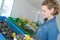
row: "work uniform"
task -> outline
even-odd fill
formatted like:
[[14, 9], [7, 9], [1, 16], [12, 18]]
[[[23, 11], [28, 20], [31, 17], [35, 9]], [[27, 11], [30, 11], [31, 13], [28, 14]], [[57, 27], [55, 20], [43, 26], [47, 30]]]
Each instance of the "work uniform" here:
[[39, 26], [39, 27], [36, 32], [35, 37], [39, 38], [41, 40], [57, 40], [57, 35], [58, 37], [59, 32], [56, 21], [56, 17], [53, 18], [45, 22], [43, 25]]

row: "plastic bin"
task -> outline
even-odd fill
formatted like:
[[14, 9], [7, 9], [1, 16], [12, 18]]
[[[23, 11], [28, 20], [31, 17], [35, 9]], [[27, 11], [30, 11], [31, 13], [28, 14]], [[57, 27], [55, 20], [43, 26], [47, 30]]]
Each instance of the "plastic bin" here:
[[22, 30], [24, 33], [29, 35], [32, 36], [34, 35], [34, 31], [33, 31], [29, 29], [30, 33], [29, 33], [25, 30], [20, 27], [20, 26], [16, 24], [18, 22], [22, 24], [24, 28], [24, 25], [26, 25], [23, 21], [18, 18], [15, 18], [9, 17], [10, 21], [15, 24], [18, 28]]
[[0, 33], [0, 40], [6, 40], [4, 36]]
[[26, 34], [26, 33], [21, 27], [16, 24], [17, 21], [10, 17], [8, 19], [17, 27], [24, 33]]
[[25, 33], [21, 31], [23, 30], [21, 30], [15, 25], [7, 18], [4, 16], [0, 16], [0, 20], [5, 20], [10, 27], [15, 33], [16, 31], [16, 34], [23, 34], [24, 36]]

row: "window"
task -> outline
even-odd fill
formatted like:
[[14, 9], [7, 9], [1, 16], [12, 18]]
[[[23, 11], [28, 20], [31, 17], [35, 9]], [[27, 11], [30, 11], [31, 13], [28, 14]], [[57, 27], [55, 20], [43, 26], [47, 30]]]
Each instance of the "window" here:
[[0, 12], [1, 14], [0, 15], [3, 16], [9, 17], [11, 13], [13, 5], [14, 0], [0, 0], [1, 3], [0, 4], [1, 10], [0, 8], [1, 11]]
[[0, 7], [1, 9], [2, 0], [0, 0]]

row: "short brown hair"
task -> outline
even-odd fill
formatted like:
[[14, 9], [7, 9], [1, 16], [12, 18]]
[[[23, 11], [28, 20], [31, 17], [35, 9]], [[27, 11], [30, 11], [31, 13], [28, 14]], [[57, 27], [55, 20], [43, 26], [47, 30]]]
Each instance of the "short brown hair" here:
[[43, 0], [42, 6], [45, 5], [49, 6], [48, 7], [48, 9], [50, 9], [54, 8], [54, 13], [51, 14], [53, 15], [57, 15], [58, 14], [60, 10], [59, 5], [57, 0], [45, 0], [44, 2]]

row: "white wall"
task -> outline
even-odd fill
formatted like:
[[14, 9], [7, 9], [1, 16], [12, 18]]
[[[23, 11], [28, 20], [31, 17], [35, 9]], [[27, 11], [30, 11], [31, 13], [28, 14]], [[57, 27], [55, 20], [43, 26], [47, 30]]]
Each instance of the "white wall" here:
[[37, 9], [30, 4], [25, 0], [15, 0], [13, 10], [11, 16], [14, 17], [26, 17], [32, 20], [34, 16], [32, 16], [36, 14], [35, 10], [36, 11], [39, 9]]
[[[60, 13], [57, 17], [57, 21], [59, 32], [60, 30]], [[58, 36], [58, 40], [60, 40], [60, 33]]]

